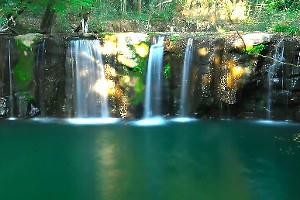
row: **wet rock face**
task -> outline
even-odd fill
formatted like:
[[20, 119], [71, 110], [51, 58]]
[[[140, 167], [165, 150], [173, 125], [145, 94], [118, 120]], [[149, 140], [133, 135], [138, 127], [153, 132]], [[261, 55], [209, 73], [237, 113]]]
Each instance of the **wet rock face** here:
[[3, 118], [7, 116], [9, 111], [9, 109], [7, 99], [6, 99], [2, 97], [0, 97], [0, 118]]
[[[275, 37], [271, 38], [266, 36], [252, 39], [251, 47], [249, 52], [245, 52], [243, 48], [238, 47], [234, 45], [239, 37], [221, 39], [207, 37], [199, 39], [194, 39], [195, 43], [194, 46], [195, 50], [191, 76], [192, 82], [190, 88], [192, 99], [191, 97], [190, 105], [194, 115], [201, 118], [214, 118], [269, 119], [284, 120], [289, 119], [299, 121], [298, 108], [298, 83], [299, 49], [298, 51], [299, 41]], [[180, 88], [181, 82], [182, 58], [177, 58], [173, 55], [167, 59], [174, 61], [171, 63], [174, 66], [170, 85], [175, 104], [180, 101], [178, 88]], [[268, 81], [268, 75], [270, 70], [275, 64], [272, 74], [270, 81]], [[260, 45], [264, 48], [256, 52], [255, 48]], [[280, 42], [284, 42], [281, 48], [277, 48]], [[275, 54], [283, 54], [281, 58]], [[176, 109], [169, 112], [176, 113]], [[171, 51], [175, 54], [176, 48]], [[176, 43], [182, 43], [179, 39]], [[257, 34], [251, 34], [252, 37]], [[172, 46], [181, 46], [175, 44]], [[271, 107], [271, 111], [267, 110]]]
[[35, 106], [33, 102], [29, 102], [27, 108], [27, 116], [31, 118], [35, 117], [40, 115], [40, 109]]
[[[182, 83], [182, 72], [185, 48], [188, 38], [193, 37], [193, 53], [189, 78], [189, 110], [190, 116], [209, 119], [211, 118], [272, 119], [300, 121], [300, 41], [292, 38], [284, 38], [264, 33], [260, 34], [256, 33], [243, 36], [247, 46], [247, 52], [237, 44], [241, 39], [236, 35], [225, 36], [209, 35], [170, 35], [166, 34], [163, 65], [162, 98], [162, 116], [171, 117], [178, 115], [180, 101], [180, 90]], [[5, 118], [12, 114], [21, 118], [42, 117], [72, 117], [74, 113], [74, 72], [66, 66], [69, 61], [66, 57], [68, 40], [58, 36], [42, 36], [28, 35], [17, 38], [23, 40], [22, 46], [11, 39], [10, 56], [8, 56], [8, 38], [0, 37], [0, 117]], [[102, 50], [109, 98], [109, 105], [112, 117], [119, 117], [128, 119], [139, 118], [143, 116], [145, 81], [150, 46], [156, 35], [126, 33], [128, 34], [104, 34], [98, 37], [102, 44], [98, 47]], [[281, 48], [283, 59], [278, 61], [276, 55], [276, 48], [281, 40], [285, 48]], [[270, 77], [269, 74], [271, 67], [276, 65]], [[11, 73], [9, 70], [8, 63], [10, 63]], [[256, 48], [258, 45], [261, 49]]]
[[8, 45], [9, 37], [3, 36], [1, 37], [0, 38], [0, 78], [0, 96], [8, 96], [9, 94], [9, 71], [7, 66], [8, 64], [8, 53], [7, 49]]
[[62, 117], [69, 115], [65, 109], [64, 111], [65, 103], [65, 93], [66, 95], [65, 86], [66, 77], [65, 64], [65, 54], [66, 50], [65, 46], [65, 42], [63, 38], [57, 37], [46, 37], [38, 44], [35, 59], [35, 81], [37, 86], [34, 92], [35, 100], [38, 107], [39, 107], [41, 116]]

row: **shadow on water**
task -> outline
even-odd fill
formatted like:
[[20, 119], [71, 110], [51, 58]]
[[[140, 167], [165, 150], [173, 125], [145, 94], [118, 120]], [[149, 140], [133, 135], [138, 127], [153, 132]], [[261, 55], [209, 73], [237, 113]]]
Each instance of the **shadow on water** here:
[[109, 125], [77, 125], [50, 123], [42, 124], [37, 122], [3, 121], [0, 127], [0, 195], [2, 199], [26, 199], [35, 200], [62, 199], [66, 200], [93, 199], [125, 200], [156, 199], [168, 200], [191, 199], [218, 200], [226, 199], [237, 200], [255, 199], [289, 200], [298, 199], [300, 193], [298, 189], [300, 185], [300, 125], [291, 124], [235, 121], [201, 122], [180, 123], [170, 122], [164, 125], [147, 127], [133, 126], [122, 122]]

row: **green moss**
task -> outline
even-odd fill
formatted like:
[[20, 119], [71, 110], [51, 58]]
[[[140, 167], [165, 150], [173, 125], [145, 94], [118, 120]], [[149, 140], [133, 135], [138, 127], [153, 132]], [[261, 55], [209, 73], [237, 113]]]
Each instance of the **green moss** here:
[[1, 16], [0, 17], [0, 27], [6, 25], [7, 23], [7, 19], [5, 17]]
[[16, 43], [17, 48], [19, 53], [18, 61], [13, 71], [14, 72], [15, 86], [17, 91], [25, 91], [29, 89], [30, 85], [33, 80], [33, 73], [34, 59], [34, 55], [32, 51], [32, 48], [26, 46], [21, 42], [17, 40]]
[[[142, 57], [137, 54], [135, 49], [133, 45], [128, 45], [128, 46], [130, 50], [134, 55], [135, 62], [136, 60], [138, 64], [139, 65], [134, 66], [132, 69], [133, 72], [137, 72], [144, 73], [145, 70], [147, 65], [147, 57]], [[145, 44], [148, 46], [150, 46], [150, 42], [148, 41], [143, 41], [138, 44], [138, 45]]]
[[138, 65], [133, 68], [132, 71], [134, 72], [138, 72], [143, 73], [145, 70], [147, 63], [147, 59], [145, 58], [138, 58]]
[[132, 97], [130, 101], [132, 105], [137, 105], [143, 102], [144, 98], [144, 79], [143, 77], [139, 77], [137, 80], [137, 81], [134, 87], [135, 94], [134, 97]]
[[144, 79], [146, 71], [147, 63], [147, 58], [143, 58], [139, 57], [139, 64], [132, 69], [132, 72], [134, 72], [134, 75], [137, 79], [137, 81], [134, 87], [134, 89], [135, 95], [131, 98], [130, 102], [134, 105], [137, 105], [143, 102], [144, 98]]
[[111, 36], [115, 34], [116, 33], [110, 32], [102, 32], [98, 33], [98, 35], [99, 38], [104, 38], [106, 36]]
[[[129, 100], [132, 105], [137, 105], [143, 102], [144, 96], [144, 77], [146, 72], [147, 62], [147, 57], [144, 58], [139, 56], [136, 52], [134, 47], [133, 45], [129, 45], [129, 49], [131, 50], [134, 55], [135, 62], [136, 60], [138, 64], [132, 68], [124, 67], [128, 70], [131, 77], [135, 77], [137, 81], [136, 82], [133, 89], [134, 89], [134, 95], [131, 96]], [[144, 43], [148, 43], [146, 42], [141, 42]]]
[[260, 44], [252, 47], [247, 47], [246, 49], [246, 53], [247, 53], [251, 55], [256, 55], [261, 53], [266, 47], [264, 44]]
[[161, 33], [157, 32], [148, 32], [147, 34], [149, 37], [150, 39], [152, 37], [161, 35]]
[[168, 62], [164, 67], [164, 77], [165, 79], [169, 79], [170, 78], [171, 66]]
[[19, 45], [19, 48], [21, 48], [21, 44], [28, 48], [32, 50], [34, 44], [36, 44], [38, 42], [43, 41], [41, 40], [45, 37], [41, 34], [37, 33], [30, 33], [23, 35], [19, 35], [15, 37], [17, 45]]
[[174, 34], [170, 36], [169, 39], [174, 42], [178, 41], [181, 37], [180, 36], [179, 34]]

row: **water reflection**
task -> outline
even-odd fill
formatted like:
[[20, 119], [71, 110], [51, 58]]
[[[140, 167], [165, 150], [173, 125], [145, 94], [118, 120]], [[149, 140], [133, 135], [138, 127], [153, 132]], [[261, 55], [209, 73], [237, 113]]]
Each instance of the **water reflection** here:
[[5, 162], [0, 162], [0, 196], [4, 199], [20, 199], [25, 196], [33, 200], [68, 199], [76, 200], [85, 199], [123, 200], [151, 200], [155, 199], [162, 200], [202, 199], [207, 200], [295, 200], [300, 196], [300, 144], [300, 125], [294, 124], [282, 124], [278, 126], [251, 122], [231, 121], [180, 123], [168, 123], [163, 126], [156, 126], [144, 127], [127, 125], [122, 123], [107, 125], [74, 125], [51, 123], [24, 122], [18, 121], [2, 121], [0, 128], [0, 156]]
[[139, 120], [131, 122], [130, 124], [134, 126], [148, 127], [149, 126], [161, 126], [166, 124], [167, 122], [167, 120], [165, 118], [161, 117], [149, 117], [151, 118], [146, 118]]
[[70, 118], [63, 121], [66, 121], [68, 123], [78, 125], [95, 125], [104, 124], [102, 125], [108, 124], [112, 124], [116, 123], [120, 121], [120, 119], [116, 118]]
[[195, 118], [185, 117], [177, 117], [172, 119], [169, 121], [181, 123], [194, 122], [198, 121], [199, 120]]
[[[299, 180], [294, 180], [294, 176], [300, 177], [296, 167], [300, 167], [295, 155], [299, 155], [300, 151], [295, 145], [294, 138], [300, 127], [286, 125], [274, 128], [272, 126], [256, 123], [236, 122], [236, 124], [225, 122], [204, 124], [195, 123], [181, 124], [174, 123], [163, 126], [156, 126], [145, 128], [134, 126], [127, 126], [120, 128], [120, 132], [113, 131], [108, 134], [100, 134], [97, 138], [97, 166], [98, 171], [97, 176], [99, 191], [101, 199], [203, 199], [231, 199], [235, 200], [258, 199], [272, 199], [277, 200], [290, 199], [299, 193], [295, 187], [300, 184]], [[285, 149], [291, 152], [283, 154], [282, 147], [289, 147], [293, 150]], [[278, 140], [277, 135], [284, 139]], [[294, 157], [290, 156], [292, 150]]]

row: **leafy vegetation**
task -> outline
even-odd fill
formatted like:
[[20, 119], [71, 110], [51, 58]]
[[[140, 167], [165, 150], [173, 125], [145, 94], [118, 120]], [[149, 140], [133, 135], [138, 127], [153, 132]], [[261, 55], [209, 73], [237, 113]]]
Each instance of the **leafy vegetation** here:
[[93, 32], [134, 30], [139, 31], [167, 31], [175, 29], [175, 31], [230, 31], [236, 29], [243, 31], [254, 31], [252, 30], [283, 32], [293, 35], [300, 35], [300, 0], [246, 0], [242, 1], [224, 0], [42, 0], [0, 0], [0, 32], [7, 31], [7, 26], [18, 32], [28, 32], [32, 31], [47, 32], [74, 32], [80, 25], [81, 18], [89, 19], [90, 30]]
[[264, 44], [260, 44], [252, 47], [247, 47], [246, 49], [246, 53], [254, 55], [260, 54], [266, 47]]
[[241, 25], [246, 29], [249, 28], [251, 30], [268, 31], [281, 32], [292, 35], [300, 35], [300, 1], [296, 0], [258, 0], [259, 4], [258, 4], [249, 11], [249, 15], [246, 23]]
[[168, 62], [164, 67], [164, 71], [163, 75], [164, 73], [164, 78], [167, 79], [169, 79], [171, 71], [171, 66]]

